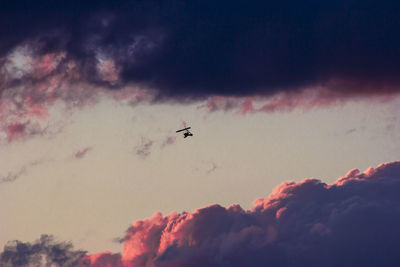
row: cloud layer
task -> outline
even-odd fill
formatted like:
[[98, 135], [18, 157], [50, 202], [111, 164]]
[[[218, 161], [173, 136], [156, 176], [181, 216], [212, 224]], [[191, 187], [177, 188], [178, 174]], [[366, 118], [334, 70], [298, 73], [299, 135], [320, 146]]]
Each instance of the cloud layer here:
[[81, 266], [308, 266], [395, 266], [399, 260], [399, 246], [400, 232], [398, 228], [400, 221], [400, 162], [380, 164], [376, 169], [370, 168], [361, 174], [357, 168], [350, 171], [333, 184], [329, 185], [315, 179], [306, 179], [300, 182], [286, 182], [275, 188], [270, 196], [255, 200], [253, 209], [246, 211], [236, 204], [226, 208], [214, 205], [196, 210], [192, 213], [172, 213], [166, 216], [156, 212], [151, 218], [135, 222], [127, 231], [122, 254], [102, 253], [84, 256]]

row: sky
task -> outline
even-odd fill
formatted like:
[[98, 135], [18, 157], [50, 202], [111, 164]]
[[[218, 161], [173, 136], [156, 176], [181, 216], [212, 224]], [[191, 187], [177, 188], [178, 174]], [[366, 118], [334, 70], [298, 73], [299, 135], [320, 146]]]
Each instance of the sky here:
[[[161, 1], [31, 1], [16, 0], [5, 2], [0, 15], [0, 211], [3, 215], [0, 224], [0, 261], [5, 267], [52, 263], [59, 266], [294, 266], [393, 266], [400, 255], [395, 242], [400, 233], [395, 225], [399, 222], [400, 156], [399, 130], [400, 84], [398, 72], [400, 68], [399, 4], [394, 1], [302, 1], [250, 3], [243, 1]], [[185, 138], [175, 130], [191, 126], [192, 137]]]

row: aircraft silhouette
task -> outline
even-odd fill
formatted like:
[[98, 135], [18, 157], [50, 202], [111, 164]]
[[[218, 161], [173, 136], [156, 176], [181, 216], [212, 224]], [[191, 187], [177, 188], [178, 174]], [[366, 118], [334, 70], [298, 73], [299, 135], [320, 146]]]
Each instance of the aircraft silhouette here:
[[189, 136], [193, 136], [193, 134], [188, 130], [192, 128], [191, 127], [187, 127], [176, 131], [176, 133], [184, 131], [186, 132], [183, 133], [184, 137], [185, 138]]

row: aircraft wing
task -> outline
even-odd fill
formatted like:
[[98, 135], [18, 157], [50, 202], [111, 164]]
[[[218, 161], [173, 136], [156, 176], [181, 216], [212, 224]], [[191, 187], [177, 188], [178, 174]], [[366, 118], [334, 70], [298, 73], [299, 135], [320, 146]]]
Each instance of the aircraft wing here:
[[191, 127], [186, 127], [188, 128], [181, 129], [176, 131], [177, 133], [183, 131], [191, 129]]

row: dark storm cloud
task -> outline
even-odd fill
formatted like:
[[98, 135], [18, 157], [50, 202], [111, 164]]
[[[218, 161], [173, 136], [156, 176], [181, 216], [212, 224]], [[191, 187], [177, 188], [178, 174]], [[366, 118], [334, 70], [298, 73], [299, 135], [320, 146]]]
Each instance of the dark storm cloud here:
[[66, 52], [65, 57], [55, 71], [64, 71], [63, 63], [73, 59], [80, 71], [80, 79], [115, 89], [127, 83], [141, 84], [158, 90], [159, 97], [202, 98], [214, 95], [236, 96], [269, 95], [282, 91], [295, 91], [305, 87], [327, 86], [338, 96], [397, 92], [399, 82], [400, 48], [400, 7], [398, 1], [347, 1], [341, 0], [315, 1], [187, 1], [31, 1], [16, 0], [3, 3], [0, 13], [0, 55], [5, 56], [16, 47], [25, 44], [35, 45], [38, 54]]
[[25, 243], [17, 240], [11, 241], [5, 246], [3, 251], [0, 255], [0, 266], [4, 267], [27, 266], [55, 266], [72, 267], [77, 266], [80, 259], [84, 256], [86, 252], [77, 250], [74, 250], [72, 244], [65, 242], [56, 242], [52, 236], [42, 235], [40, 239], [32, 243], [27, 242]]

